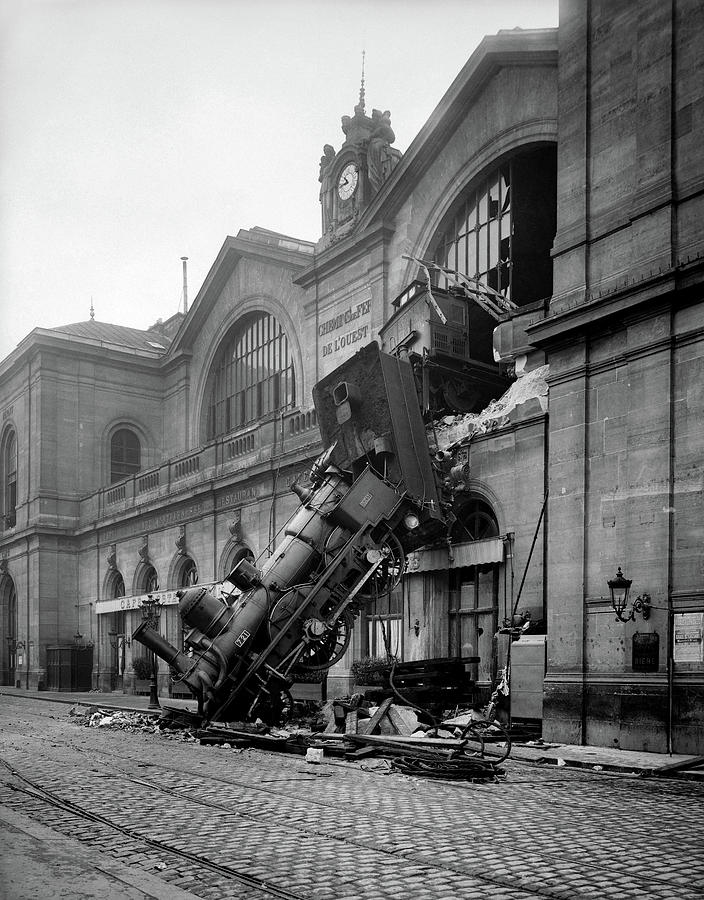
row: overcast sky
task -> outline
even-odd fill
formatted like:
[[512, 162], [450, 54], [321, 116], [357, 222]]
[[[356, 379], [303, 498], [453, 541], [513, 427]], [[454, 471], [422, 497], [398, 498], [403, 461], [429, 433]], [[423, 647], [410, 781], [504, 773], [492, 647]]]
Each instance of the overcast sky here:
[[143, 328], [178, 311], [182, 298], [182, 256], [188, 256], [189, 299], [196, 295], [226, 236], [256, 225], [315, 242], [320, 236], [318, 165], [324, 143], [342, 144], [341, 115], [351, 115], [359, 94], [363, 48], [366, 52], [366, 107], [390, 110], [398, 148], [405, 151], [483, 36], [504, 28], [557, 26], [557, 0], [287, 0], [0, 0], [0, 360], [32, 329], [88, 320], [92, 297], [96, 320]]

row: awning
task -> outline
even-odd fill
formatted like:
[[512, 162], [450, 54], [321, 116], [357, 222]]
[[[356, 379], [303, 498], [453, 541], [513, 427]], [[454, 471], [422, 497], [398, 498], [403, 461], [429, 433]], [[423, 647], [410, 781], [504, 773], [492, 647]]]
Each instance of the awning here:
[[477, 541], [455, 544], [451, 548], [445, 547], [421, 550], [408, 554], [407, 561], [407, 569], [408, 573], [438, 570], [443, 570], [499, 563], [504, 562], [504, 539], [499, 537]]

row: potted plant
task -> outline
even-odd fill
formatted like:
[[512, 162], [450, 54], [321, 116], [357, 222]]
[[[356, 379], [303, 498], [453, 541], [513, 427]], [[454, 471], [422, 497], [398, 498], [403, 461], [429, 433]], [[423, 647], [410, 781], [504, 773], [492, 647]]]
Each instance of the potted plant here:
[[393, 659], [387, 656], [381, 656], [375, 657], [367, 656], [353, 662], [350, 668], [355, 689], [374, 688], [388, 687], [388, 679]]
[[136, 657], [132, 662], [132, 666], [135, 676], [134, 692], [138, 694], [149, 693], [151, 681], [153, 673], [152, 659], [148, 656]]

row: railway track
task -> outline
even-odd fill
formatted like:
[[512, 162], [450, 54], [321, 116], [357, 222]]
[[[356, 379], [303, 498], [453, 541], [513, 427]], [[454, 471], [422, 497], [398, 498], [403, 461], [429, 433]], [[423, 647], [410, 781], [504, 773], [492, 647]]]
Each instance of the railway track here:
[[[354, 868], [342, 870], [336, 883], [322, 877], [350, 860], [361, 859], [375, 873], [412, 871], [415, 879], [445, 885], [447, 896], [462, 898], [511, 892], [511, 896], [565, 898], [565, 888], [561, 881], [534, 883], [527, 879], [519, 856], [527, 845], [523, 822], [501, 814], [502, 805], [534, 809], [537, 819], [559, 815], [568, 820], [588, 814], [608, 828], [608, 809], [634, 792], [672, 817], [683, 815], [678, 803], [689, 795], [685, 785], [596, 779], [590, 773], [561, 773], [557, 778], [543, 770], [518, 769], [512, 783], [499, 786], [428, 785], [415, 779], [373, 776], [339, 763], [341, 769], [306, 767], [301, 758], [264, 753], [242, 754], [163, 740], [158, 736], [78, 729], [67, 740], [64, 723], [41, 735], [28, 719], [26, 754], [0, 741], [2, 802], [65, 833], [127, 858], [166, 881], [172, 879], [196, 896], [265, 900], [270, 897], [335, 900], [342, 895], [383, 898], [385, 894], [352, 890]], [[463, 797], [468, 807], [462, 826], [462, 840], [476, 847], [475, 855], [452, 854], [452, 847], [460, 848], [456, 816], [444, 821], [436, 814], [444, 799], [454, 805]], [[565, 866], [564, 842], [533, 844], [533, 865], [547, 871]], [[664, 897], [672, 886], [671, 876], [651, 869], [642, 897]], [[580, 856], [579, 869], [596, 877], [604, 874], [603, 856]], [[621, 820], [619, 835], [626, 843], [642, 834], [642, 825]], [[697, 852], [696, 831], [684, 831], [677, 837], [684, 854]], [[432, 834], [432, 845], [426, 850], [417, 833]], [[588, 805], [579, 786], [590, 784], [593, 790]], [[164, 834], [153, 824], [170, 823]], [[504, 862], [511, 849], [516, 862]], [[433, 821], [429, 821], [426, 807], [431, 804]], [[76, 803], [76, 790], [86, 798]]]

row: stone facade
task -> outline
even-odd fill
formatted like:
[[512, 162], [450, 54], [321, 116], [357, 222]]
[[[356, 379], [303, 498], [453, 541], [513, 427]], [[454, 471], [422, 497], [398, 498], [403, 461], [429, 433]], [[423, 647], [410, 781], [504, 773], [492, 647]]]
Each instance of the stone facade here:
[[[704, 33], [704, 14], [695, 3], [586, 4], [562, 0], [559, 30], [502, 32], [481, 42], [404, 155], [394, 151], [389, 117], [365, 114], [363, 94], [353, 116], [344, 118], [341, 150], [326, 145], [320, 171], [324, 233], [317, 245], [255, 227], [227, 238], [188, 314], [143, 332], [90, 322], [49, 330], [35, 329], [0, 366], [1, 450], [16, 436], [16, 501], [3, 455], [4, 530], [0, 536], [1, 666], [3, 679], [31, 687], [49, 682], [53, 648], [93, 646], [93, 684], [103, 690], [131, 688], [131, 632], [141, 619], [141, 597], [155, 589], [163, 603], [161, 630], [174, 645], [180, 641], [174, 593], [195, 566], [199, 583], [219, 581], [241, 552], [262, 553], [298, 503], [289, 486], [307, 470], [321, 448], [311, 397], [312, 386], [362, 346], [376, 339], [395, 310], [394, 301], [420, 273], [416, 259], [433, 260], [462, 199], [480, 191], [501, 167], [514, 166], [512, 232], [513, 272], [518, 272], [518, 252], [539, 221], [556, 220], [547, 291], [514, 293], [515, 311], [498, 322], [493, 342], [501, 373], [549, 365], [549, 411], [533, 399], [467, 443], [467, 501], [491, 514], [501, 557], [485, 556], [479, 539], [454, 538], [446, 558], [432, 551], [411, 561], [393, 620], [394, 649], [407, 659], [479, 654], [479, 681], [489, 692], [506, 663], [507, 635], [496, 634], [517, 606], [548, 625], [542, 716], [547, 739], [664, 751], [703, 752], [704, 663], [695, 657], [704, 602], [702, 487], [704, 475], [704, 305], [702, 301], [702, 63], [697, 49]], [[296, 398], [218, 432], [212, 430], [212, 398], [223, 348], [242, 325], [265, 312], [286, 335]], [[619, 566], [653, 605], [649, 618], [616, 623], [606, 585]], [[350, 661], [377, 650], [378, 616], [372, 610], [355, 631], [350, 650], [330, 673], [331, 690], [348, 688]], [[124, 428], [139, 438], [139, 470], [111, 482], [111, 440]], [[537, 152], [549, 168], [556, 150], [556, 196], [537, 197], [518, 162]], [[632, 650], [644, 635], [660, 647], [643, 672]], [[357, 166], [359, 184], [347, 199], [338, 193], [347, 165]], [[393, 162], [369, 177], [369, 156]], [[470, 232], [491, 245], [492, 211], [486, 228]], [[676, 642], [687, 631], [689, 650]]]

